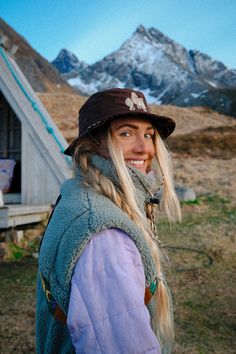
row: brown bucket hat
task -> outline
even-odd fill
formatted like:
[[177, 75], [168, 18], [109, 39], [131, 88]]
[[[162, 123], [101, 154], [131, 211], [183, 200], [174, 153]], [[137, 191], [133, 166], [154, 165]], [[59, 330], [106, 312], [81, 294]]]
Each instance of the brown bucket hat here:
[[165, 139], [175, 130], [175, 123], [171, 118], [151, 113], [146, 101], [144, 94], [141, 92], [126, 88], [116, 88], [98, 92], [90, 96], [81, 108], [79, 112], [79, 132], [78, 136], [63, 153], [67, 155], [72, 156], [76, 146], [81, 137], [85, 136], [93, 131], [97, 128], [115, 119], [126, 117], [135, 116], [146, 119], [152, 122], [162, 138]]

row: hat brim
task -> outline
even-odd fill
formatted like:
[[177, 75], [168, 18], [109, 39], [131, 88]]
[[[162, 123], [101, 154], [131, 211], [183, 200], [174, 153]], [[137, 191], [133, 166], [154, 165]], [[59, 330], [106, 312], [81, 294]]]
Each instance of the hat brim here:
[[151, 121], [152, 123], [159, 133], [162, 139], [166, 139], [167, 137], [171, 135], [174, 130], [176, 125], [173, 119], [170, 118], [165, 116], [162, 116], [147, 112], [148, 113], [140, 112], [141, 113], [135, 112], [129, 112], [129, 113], [117, 115], [112, 117], [108, 117], [107, 119], [102, 121], [100, 125], [96, 126], [96, 129], [93, 128], [88, 130], [72, 141], [72, 142], [67, 148], [64, 152], [65, 155], [72, 156], [74, 152], [76, 146], [82, 137], [86, 136], [89, 132], [97, 129], [97, 128], [102, 126], [116, 119], [118, 119], [124, 117], [133, 116], [143, 118]]

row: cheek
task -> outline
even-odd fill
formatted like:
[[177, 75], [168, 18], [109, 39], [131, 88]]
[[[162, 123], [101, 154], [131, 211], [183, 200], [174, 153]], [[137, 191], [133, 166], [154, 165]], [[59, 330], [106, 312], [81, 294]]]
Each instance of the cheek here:
[[155, 146], [153, 141], [149, 141], [148, 145], [147, 146], [147, 150], [150, 157], [153, 157], [155, 154]]
[[153, 143], [150, 149], [150, 153], [152, 159], [153, 158], [155, 154], [155, 147]]
[[129, 146], [129, 144], [123, 142], [119, 142], [119, 146], [123, 154], [124, 158], [128, 157], [129, 153], [131, 150]]
[[125, 159], [126, 155], [127, 157], [130, 150], [131, 150], [128, 142], [127, 141], [123, 141], [119, 136], [117, 136], [114, 134], [113, 136], [116, 144], [119, 149], [120, 150], [121, 150], [124, 157]]

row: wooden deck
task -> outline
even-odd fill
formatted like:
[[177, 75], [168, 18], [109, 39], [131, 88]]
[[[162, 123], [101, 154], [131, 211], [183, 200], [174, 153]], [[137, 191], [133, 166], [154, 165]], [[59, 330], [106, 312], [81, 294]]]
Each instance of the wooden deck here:
[[51, 210], [51, 204], [37, 205], [15, 204], [10, 205], [5, 205], [2, 207], [0, 207], [0, 229], [7, 229], [9, 228], [32, 223], [41, 222], [47, 218]]

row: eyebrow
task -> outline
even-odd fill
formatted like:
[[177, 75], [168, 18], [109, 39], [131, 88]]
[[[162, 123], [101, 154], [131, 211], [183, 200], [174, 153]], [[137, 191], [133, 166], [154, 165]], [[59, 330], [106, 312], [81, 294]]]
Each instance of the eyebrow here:
[[[128, 123], [124, 123], [120, 125], [116, 128], [119, 129], [120, 129], [124, 127], [128, 127], [138, 130], [139, 128], [137, 125]], [[154, 130], [154, 127], [152, 126], [150, 126], [145, 129], [147, 130]]]

